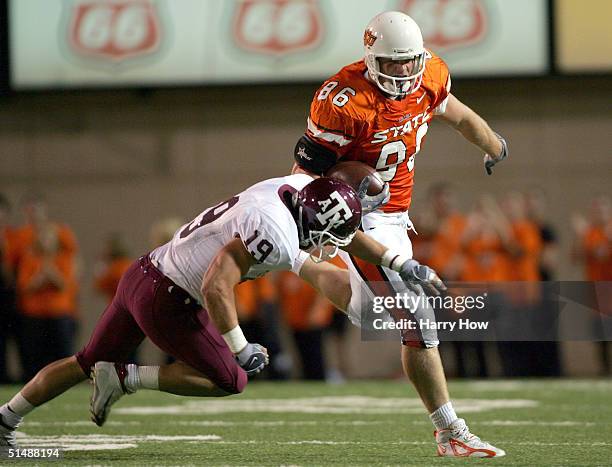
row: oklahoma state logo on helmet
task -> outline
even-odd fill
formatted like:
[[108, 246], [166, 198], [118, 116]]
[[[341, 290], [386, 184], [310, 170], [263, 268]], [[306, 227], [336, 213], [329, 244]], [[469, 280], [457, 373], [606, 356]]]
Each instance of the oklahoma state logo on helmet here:
[[370, 47], [373, 45], [377, 38], [369, 29], [365, 29], [363, 41], [364, 41], [364, 46], [366, 46]]

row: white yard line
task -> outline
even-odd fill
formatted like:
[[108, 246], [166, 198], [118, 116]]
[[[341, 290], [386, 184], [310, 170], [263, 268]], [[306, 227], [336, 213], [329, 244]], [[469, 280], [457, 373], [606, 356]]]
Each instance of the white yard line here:
[[[254, 399], [236, 399], [222, 400], [188, 401], [180, 405], [158, 406], [134, 406], [115, 409], [114, 413], [125, 415], [186, 415], [236, 413], [297, 413], [320, 414], [423, 414], [422, 402], [417, 398], [384, 398], [361, 396], [329, 396], [316, 398]], [[458, 412], [465, 413], [474, 413], [497, 409], [511, 409], [536, 407], [540, 404], [536, 400], [518, 399], [454, 399], [453, 404]]]

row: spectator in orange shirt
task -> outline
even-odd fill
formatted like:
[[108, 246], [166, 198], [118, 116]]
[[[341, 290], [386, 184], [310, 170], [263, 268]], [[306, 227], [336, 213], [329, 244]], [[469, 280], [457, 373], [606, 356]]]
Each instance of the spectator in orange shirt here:
[[13, 338], [19, 350], [21, 348], [20, 329], [18, 316], [16, 310], [15, 284], [14, 269], [12, 258], [14, 255], [14, 233], [9, 223], [10, 209], [10, 205], [7, 198], [0, 194], [0, 384], [7, 384], [12, 382], [8, 374], [6, 349], [9, 339]]
[[513, 284], [512, 302], [517, 306], [524, 307], [534, 307], [539, 305], [540, 299], [540, 287], [538, 283], [540, 277], [539, 262], [542, 246], [538, 228], [527, 216], [527, 205], [524, 195], [517, 192], [507, 194], [503, 202], [504, 211], [508, 217], [511, 231], [511, 244], [509, 262], [509, 280], [515, 282], [521, 282], [521, 284]]
[[15, 251], [12, 260], [16, 269], [23, 255], [32, 248], [37, 239], [37, 231], [44, 228], [48, 224], [52, 224], [56, 232], [57, 239], [62, 252], [75, 254], [77, 249], [76, 240], [72, 231], [67, 225], [55, 222], [50, 219], [46, 200], [42, 195], [34, 193], [26, 196], [22, 203], [22, 208], [24, 215], [26, 221], [24, 225], [16, 229], [14, 237], [15, 239]]
[[260, 376], [275, 380], [288, 379], [290, 371], [290, 358], [283, 350], [280, 343], [280, 329], [278, 308], [272, 276], [265, 276], [252, 280], [248, 280], [239, 284], [235, 289], [236, 308], [243, 332], [248, 341], [256, 340], [269, 350], [270, 363]]
[[592, 199], [588, 220], [578, 215], [574, 215], [573, 224], [576, 239], [574, 252], [575, 258], [584, 262], [586, 279], [590, 281], [612, 281], [612, 205], [609, 198], [605, 196], [600, 196]]
[[[431, 187], [429, 191], [429, 211], [432, 215], [431, 232], [431, 250], [428, 262], [441, 276], [446, 283], [458, 282], [461, 278], [465, 262], [465, 257], [462, 246], [462, 236], [466, 226], [466, 218], [457, 208], [455, 202], [456, 198], [453, 188], [449, 183], [441, 182]], [[486, 377], [488, 373], [484, 346], [483, 342], [471, 342], [453, 341], [452, 345], [454, 353], [457, 376], [462, 377]]]
[[326, 367], [323, 355], [323, 338], [324, 328], [329, 325], [333, 311], [333, 306], [324, 298], [319, 295], [316, 290], [293, 273], [288, 271], [283, 271], [278, 274], [278, 289], [279, 301], [284, 318], [292, 333], [301, 359], [303, 378], [309, 380], [324, 380], [326, 375]]
[[540, 253], [539, 264], [539, 272], [540, 280], [545, 281], [553, 281], [557, 276], [557, 272], [559, 265], [559, 241], [555, 226], [548, 220], [547, 200], [544, 192], [540, 189], [532, 189], [526, 193], [527, 216], [531, 222], [533, 222], [539, 230], [542, 248]]
[[116, 233], [111, 233], [107, 239], [101, 262], [99, 266], [99, 272], [96, 273], [94, 285], [96, 290], [107, 298], [108, 304], [112, 301], [122, 276], [132, 263], [133, 259], [128, 254], [123, 240], [120, 234]]
[[523, 193], [512, 192], [505, 196], [503, 204], [511, 226], [512, 236], [512, 245], [509, 263], [511, 272], [510, 277], [511, 282], [509, 297], [513, 307], [512, 320], [516, 323], [514, 333], [524, 339], [520, 342], [510, 342], [499, 348], [507, 376], [554, 376], [560, 373], [559, 362], [551, 361], [546, 355], [555, 355], [558, 322], [556, 310], [547, 311], [544, 305], [540, 280], [540, 262], [542, 251], [542, 240], [537, 224], [529, 218], [527, 198]]
[[[543, 319], [549, 322], [557, 322], [558, 314], [558, 305], [554, 281], [557, 277], [558, 273], [559, 254], [558, 237], [555, 226], [548, 219], [548, 209], [546, 196], [542, 189], [538, 188], [529, 191], [525, 194], [527, 217], [538, 228], [541, 244], [541, 248], [538, 260], [539, 278], [542, 282], [540, 287], [542, 300], [540, 306], [540, 312]], [[549, 341], [544, 341], [537, 344], [537, 348], [532, 349], [532, 356], [536, 356], [538, 364], [538, 374], [542, 376], [562, 376], [560, 349], [558, 339]]]
[[[603, 195], [595, 198], [591, 201], [588, 220], [578, 215], [574, 215], [573, 224], [575, 234], [574, 257], [584, 263], [586, 280], [593, 282], [594, 291], [599, 307], [599, 312], [612, 317], [612, 286], [608, 283], [602, 283], [612, 281], [612, 205], [608, 197]], [[612, 373], [612, 362], [610, 356], [610, 344], [603, 340], [599, 344], [599, 354], [601, 371], [602, 375], [608, 375]], [[593, 324], [597, 333], [602, 324], [601, 320], [595, 319]]]
[[451, 184], [441, 183], [431, 187], [429, 195], [432, 209], [436, 222], [433, 231], [432, 249], [428, 264], [439, 273], [441, 278], [446, 281], [456, 281], [460, 279], [464, 263], [461, 240], [466, 224], [466, 217], [460, 213], [455, 204], [455, 196]]
[[460, 278], [466, 282], [496, 282], [508, 280], [509, 276], [508, 256], [511, 246], [511, 233], [509, 224], [493, 197], [486, 195], [481, 197], [473, 210], [468, 214], [463, 232], [461, 236], [461, 244], [465, 254], [465, 261]]
[[76, 323], [76, 309], [77, 289], [74, 241], [72, 237], [69, 246], [62, 242], [62, 227], [50, 222], [36, 224], [32, 229], [34, 242], [31, 247], [21, 252], [17, 275], [17, 287], [20, 310], [23, 316], [23, 332], [25, 341], [24, 370], [26, 379], [32, 378], [38, 370], [53, 361], [72, 355]]

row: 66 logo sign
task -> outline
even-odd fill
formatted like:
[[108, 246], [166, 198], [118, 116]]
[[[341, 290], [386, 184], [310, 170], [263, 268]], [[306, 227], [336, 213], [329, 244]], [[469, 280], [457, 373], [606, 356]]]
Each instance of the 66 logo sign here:
[[412, 17], [419, 24], [426, 45], [438, 51], [443, 49], [447, 50], [451, 48], [468, 46], [481, 41], [487, 32], [487, 13], [481, 0], [403, 0], [400, 4], [399, 9]]
[[315, 48], [321, 41], [323, 33], [323, 27], [318, 4], [315, 0], [245, 0], [240, 2], [238, 10], [234, 20], [233, 33], [236, 42], [239, 47], [250, 52], [271, 55], [283, 55]]
[[161, 29], [157, 8], [152, 0], [70, 0], [68, 12], [69, 16], [68, 25], [68, 42], [70, 50], [80, 56], [97, 59], [103, 62], [119, 63], [131, 58], [147, 55], [156, 52], [159, 48], [161, 40]]

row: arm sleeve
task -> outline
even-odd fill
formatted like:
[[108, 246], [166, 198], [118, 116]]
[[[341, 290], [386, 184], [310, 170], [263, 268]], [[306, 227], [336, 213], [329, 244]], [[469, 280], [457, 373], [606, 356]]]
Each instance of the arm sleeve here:
[[333, 151], [314, 141], [305, 134], [298, 140], [294, 150], [294, 158], [296, 163], [302, 168], [316, 175], [323, 175], [336, 163], [338, 155]]
[[[360, 126], [357, 109], [355, 105], [355, 99], [350, 98], [342, 105], [334, 104], [333, 92], [321, 100], [322, 90], [330, 84], [328, 82], [316, 93], [311, 104], [307, 125], [306, 135], [314, 142], [331, 151], [339, 158], [345, 155], [351, 148], [354, 141], [360, 132]], [[341, 89], [348, 86], [339, 83], [335, 89]]]
[[451, 90], [451, 76], [448, 67], [444, 61], [438, 57], [431, 59], [435, 62], [432, 64], [434, 79], [438, 84], [438, 88], [436, 94], [436, 99], [434, 103], [434, 112], [437, 116], [445, 112]]

